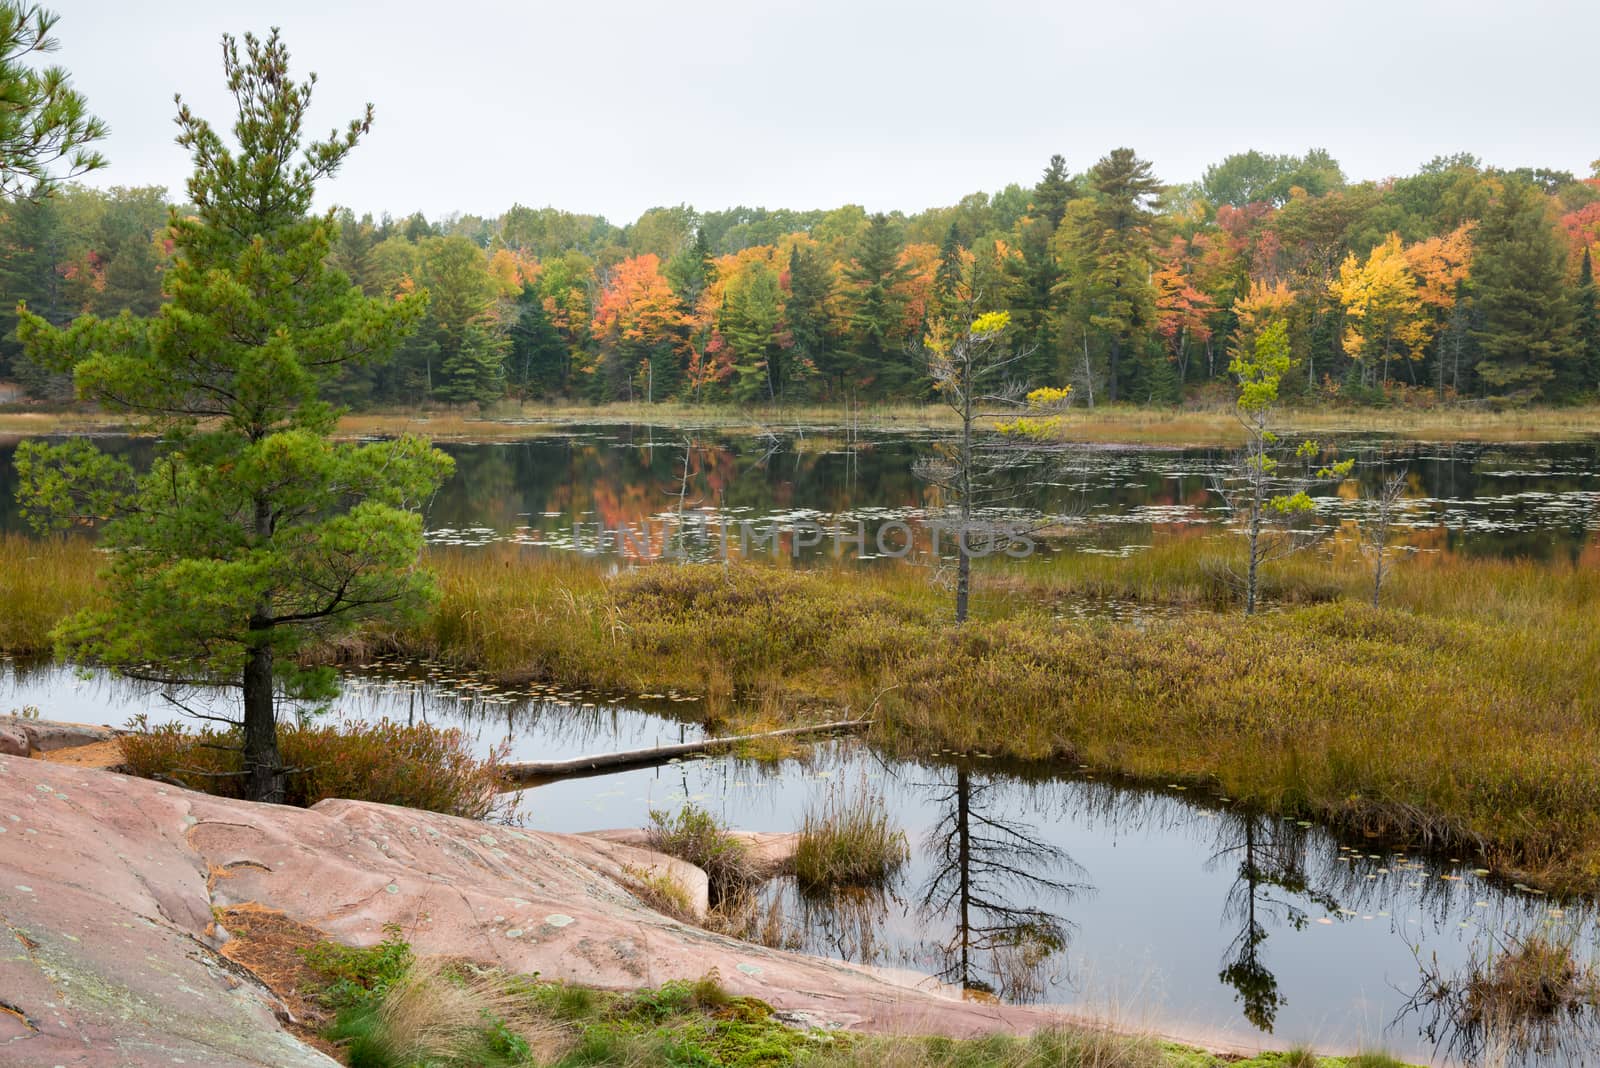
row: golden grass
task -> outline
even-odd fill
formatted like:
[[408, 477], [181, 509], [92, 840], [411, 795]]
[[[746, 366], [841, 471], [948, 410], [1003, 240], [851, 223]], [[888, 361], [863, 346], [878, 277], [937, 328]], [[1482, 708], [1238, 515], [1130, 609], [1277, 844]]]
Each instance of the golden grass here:
[[0, 652], [16, 655], [42, 655], [52, 651], [50, 631], [57, 621], [89, 603], [94, 594], [100, 559], [91, 542], [83, 538], [71, 537], [38, 540], [15, 534], [0, 534]]
[[[632, 692], [680, 691], [714, 696], [712, 712], [753, 710], [767, 720], [872, 712], [877, 742], [911, 752], [978, 750], [999, 757], [1064, 762], [1164, 783], [1180, 781], [1286, 813], [1326, 818], [1361, 830], [1477, 851], [1488, 867], [1553, 888], [1592, 886], [1600, 871], [1600, 642], [1600, 572], [1592, 553], [1575, 563], [1481, 560], [1429, 553], [1403, 563], [1386, 585], [1383, 610], [1365, 607], [1367, 575], [1348, 548], [1336, 543], [1272, 567], [1267, 591], [1279, 608], [1247, 620], [1236, 609], [1227, 567], [1237, 564], [1235, 538], [1170, 537], [1128, 559], [1072, 554], [980, 571], [974, 621], [959, 630], [949, 624], [951, 598], [916, 567], [835, 567], [803, 572], [758, 565], [661, 565], [610, 576], [592, 561], [507, 548], [429, 550], [442, 595], [435, 611], [416, 625], [370, 627], [357, 643], [374, 652], [437, 657], [502, 676]], [[39, 648], [54, 614], [87, 596], [93, 553], [80, 545], [0, 540], [9, 602], [26, 606], [27, 623], [0, 621], [13, 648]], [[1108, 598], [1148, 614], [1131, 625], [1075, 622], [1066, 613]]]
[[[874, 430], [941, 429], [958, 425], [949, 409], [938, 404], [797, 405], [780, 408], [693, 405], [684, 403], [528, 404], [504, 403], [486, 415], [473, 408], [375, 411], [348, 414], [339, 423], [339, 434], [346, 437], [387, 436], [410, 432], [445, 441], [506, 441], [539, 437], [570, 424], [642, 424], [713, 427], [730, 432], [780, 431], [792, 427]], [[1288, 408], [1280, 414], [1290, 432], [1327, 435], [1365, 434], [1422, 441], [1556, 441], [1600, 436], [1600, 404], [1574, 407], [1491, 410], [1466, 406], [1429, 408]], [[1232, 445], [1243, 438], [1237, 420], [1226, 406], [1203, 410], [1102, 406], [1092, 409], [1073, 409], [1060, 420], [1062, 440], [1095, 443]], [[0, 412], [0, 443], [33, 435], [122, 431], [129, 425], [126, 416], [89, 411], [49, 412]], [[995, 413], [984, 420], [989, 426], [1011, 417], [1010, 413]]]
[[[561, 425], [577, 423], [711, 426], [730, 431], [780, 430], [794, 426], [871, 429], [935, 429], [956, 427], [954, 415], [942, 405], [799, 406], [780, 409], [719, 407], [664, 403], [585, 406], [536, 406], [498, 411], [492, 419], [473, 412], [369, 413], [348, 416], [340, 423], [343, 434], [381, 435], [412, 431], [442, 440], [512, 440], [540, 436]], [[1567, 408], [1535, 408], [1499, 411], [1457, 407], [1432, 409], [1326, 408], [1285, 409], [1280, 418], [1291, 433], [1334, 435], [1364, 434], [1422, 441], [1538, 441], [1571, 440], [1600, 435], [1600, 405]], [[1195, 410], [1102, 406], [1092, 410], [1074, 409], [1060, 420], [1061, 440], [1104, 444], [1231, 445], [1242, 441], [1242, 429], [1230, 409]], [[997, 413], [984, 421], [991, 426], [1012, 416]]]

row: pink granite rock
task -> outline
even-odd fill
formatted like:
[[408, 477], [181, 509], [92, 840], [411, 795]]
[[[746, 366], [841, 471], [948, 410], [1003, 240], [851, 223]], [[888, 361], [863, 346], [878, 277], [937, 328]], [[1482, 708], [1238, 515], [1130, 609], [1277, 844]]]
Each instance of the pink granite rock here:
[[419, 952], [465, 955], [518, 972], [611, 988], [631, 988], [718, 971], [725, 985], [815, 1024], [888, 1031], [969, 1035], [1001, 1029], [1027, 1030], [1065, 1017], [1053, 1011], [962, 1001], [925, 977], [885, 972], [759, 947], [674, 921], [646, 908], [623, 887], [629, 866], [679, 863], [622, 843], [533, 832], [371, 803], [328, 801], [308, 810], [224, 800], [98, 770], [0, 756], [0, 919], [20, 950], [0, 956], [0, 997], [14, 1013], [0, 1013], [0, 1063], [20, 1065], [168, 1064], [325, 1066], [331, 1063], [278, 1028], [275, 998], [239, 968], [218, 956], [208, 939], [214, 906], [259, 902], [354, 946], [376, 943], [396, 923]]
[[30, 749], [26, 734], [18, 728], [0, 721], [0, 755], [17, 756], [25, 757], [29, 755]]

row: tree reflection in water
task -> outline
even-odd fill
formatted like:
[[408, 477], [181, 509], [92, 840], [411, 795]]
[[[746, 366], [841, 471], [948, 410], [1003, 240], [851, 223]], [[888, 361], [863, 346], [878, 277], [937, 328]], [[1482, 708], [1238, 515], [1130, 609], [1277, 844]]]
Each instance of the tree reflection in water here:
[[1222, 819], [1219, 829], [1219, 843], [1209, 862], [1213, 867], [1237, 856], [1237, 874], [1224, 903], [1223, 922], [1239, 926], [1224, 954], [1219, 980], [1234, 989], [1246, 1019], [1260, 1031], [1272, 1033], [1279, 1008], [1286, 1002], [1275, 975], [1266, 965], [1261, 950], [1268, 936], [1267, 922], [1302, 930], [1311, 919], [1305, 907], [1290, 897], [1299, 897], [1336, 915], [1341, 907], [1330, 893], [1313, 888], [1306, 867], [1307, 846], [1305, 830], [1285, 821], [1253, 813]]
[[932, 946], [938, 977], [966, 990], [991, 994], [1012, 1002], [1041, 1000], [1046, 986], [1062, 980], [1049, 969], [1067, 947], [1070, 923], [1044, 908], [1022, 903], [1052, 900], [1063, 905], [1086, 887], [1073, 881], [1082, 871], [1064, 851], [1023, 824], [988, 809], [996, 781], [976, 781], [967, 765], [960, 764], [936, 801], [940, 817], [928, 832], [926, 848], [933, 864], [920, 896], [920, 912], [928, 926], [955, 924], [949, 938]]

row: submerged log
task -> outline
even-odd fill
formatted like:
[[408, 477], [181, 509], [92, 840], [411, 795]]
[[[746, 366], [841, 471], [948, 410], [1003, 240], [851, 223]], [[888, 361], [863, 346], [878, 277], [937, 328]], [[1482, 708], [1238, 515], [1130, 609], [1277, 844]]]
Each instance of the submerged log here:
[[871, 726], [871, 719], [839, 721], [744, 735], [707, 739], [701, 741], [611, 753], [597, 754], [561, 761], [539, 762], [511, 762], [501, 766], [501, 774], [511, 782], [524, 784], [568, 777], [580, 777], [626, 769], [662, 765], [683, 757], [719, 751], [745, 743], [780, 738], [829, 733], [859, 732]]

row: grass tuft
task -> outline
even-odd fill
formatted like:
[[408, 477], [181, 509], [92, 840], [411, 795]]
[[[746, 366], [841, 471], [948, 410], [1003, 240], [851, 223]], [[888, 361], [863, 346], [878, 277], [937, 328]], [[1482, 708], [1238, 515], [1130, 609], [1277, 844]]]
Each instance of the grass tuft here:
[[800, 888], [809, 891], [847, 886], [866, 887], [880, 886], [892, 879], [909, 858], [909, 845], [904, 832], [894, 826], [886, 810], [883, 795], [864, 784], [854, 795], [830, 790], [822, 804], [807, 808], [791, 864]]
[[646, 829], [648, 847], [699, 867], [707, 873], [710, 904], [715, 909], [748, 896], [762, 877], [747, 844], [728, 830], [709, 812], [690, 802], [673, 814], [651, 809], [649, 815], [651, 823]]

